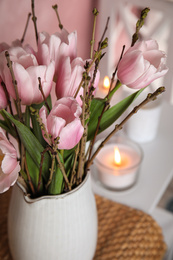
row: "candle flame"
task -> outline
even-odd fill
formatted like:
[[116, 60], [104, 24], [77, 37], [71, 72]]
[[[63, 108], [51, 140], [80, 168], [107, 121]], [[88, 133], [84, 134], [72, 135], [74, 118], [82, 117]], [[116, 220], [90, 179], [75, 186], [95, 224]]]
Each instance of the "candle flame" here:
[[108, 76], [105, 76], [103, 83], [104, 88], [108, 89], [110, 86], [110, 81]]
[[115, 164], [119, 166], [120, 164], [121, 166], [121, 157], [118, 147], [115, 147], [114, 150], [114, 160]]

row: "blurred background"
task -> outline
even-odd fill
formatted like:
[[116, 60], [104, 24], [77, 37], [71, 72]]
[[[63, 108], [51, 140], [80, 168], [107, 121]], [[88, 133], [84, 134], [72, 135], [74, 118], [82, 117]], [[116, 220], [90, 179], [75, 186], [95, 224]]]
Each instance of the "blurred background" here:
[[[59, 31], [58, 22], [55, 12], [52, 8], [52, 5], [58, 4], [59, 8], [58, 8], [61, 20], [62, 23], [68, 32], [73, 32], [71, 31], [77, 30], [78, 38], [78, 55], [84, 59], [89, 57], [91, 35], [92, 29], [93, 18], [92, 13], [93, 8], [96, 4], [96, 0], [69, 0], [58, 1], [56, 0], [50, 0], [46, 1], [40, 0], [35, 0], [35, 11], [37, 18], [37, 23], [38, 31], [46, 31], [50, 34]], [[16, 39], [21, 39], [24, 29], [27, 18], [28, 13], [31, 12], [31, 0], [24, 0], [0, 0], [0, 42], [5, 42], [9, 44]], [[25, 40], [26, 43], [30, 43], [35, 44], [35, 37], [33, 23], [34, 22], [30, 21], [28, 29]]]

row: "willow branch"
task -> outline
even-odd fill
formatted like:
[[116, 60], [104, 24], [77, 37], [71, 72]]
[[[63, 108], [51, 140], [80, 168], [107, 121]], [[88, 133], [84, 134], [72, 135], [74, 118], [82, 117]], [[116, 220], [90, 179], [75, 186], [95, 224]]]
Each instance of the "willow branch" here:
[[25, 163], [25, 167], [28, 180], [29, 185], [33, 194], [34, 195], [35, 195], [35, 191], [34, 186], [31, 179], [28, 168], [26, 160], [26, 156], [24, 162]]
[[77, 175], [77, 181], [79, 184], [82, 180], [82, 177], [84, 168], [85, 154], [85, 147], [87, 135], [87, 124], [85, 124], [86, 116], [86, 107], [87, 105], [86, 100], [86, 96], [88, 83], [87, 78], [88, 74], [86, 72], [85, 77], [84, 86], [83, 95], [82, 102], [83, 100], [82, 108], [82, 112], [81, 123], [84, 128], [84, 132], [80, 142], [80, 148], [79, 159]]
[[137, 21], [136, 26], [136, 31], [133, 35], [132, 37], [132, 41], [131, 46], [135, 46], [134, 45], [139, 38], [139, 32], [142, 27], [144, 24], [145, 18], [146, 18], [148, 13], [150, 10], [148, 7], [144, 9], [141, 11], [140, 19]]
[[165, 90], [165, 87], [160, 87], [153, 93], [149, 93], [144, 101], [143, 101], [137, 106], [133, 108], [133, 109], [125, 118], [121, 123], [116, 125], [113, 131], [104, 139], [95, 152], [89, 161], [88, 160], [87, 166], [90, 167], [90, 166], [97, 155], [102, 148], [116, 132], [118, 132], [131, 117], [138, 112], [138, 110], [142, 108], [145, 105], [150, 102], [155, 100], [156, 99], [158, 95], [162, 94]]
[[105, 36], [107, 29], [108, 31], [108, 26], [110, 18], [109, 16], [107, 19], [106, 25], [101, 38], [98, 44], [98, 49], [99, 51], [101, 47], [101, 43], [102, 43]]
[[49, 147], [45, 148], [43, 152], [41, 152], [41, 158], [39, 172], [39, 177], [37, 189], [37, 193], [39, 191], [42, 181], [41, 182], [42, 177], [41, 179], [42, 174], [42, 170], [44, 158], [45, 153], [51, 149], [52, 148]]
[[2, 80], [1, 85], [3, 88], [7, 101], [10, 111], [10, 112], [13, 117], [13, 112], [11, 104], [11, 101], [7, 90], [6, 87], [5, 83], [4, 83]]
[[22, 115], [21, 106], [21, 102], [19, 96], [17, 84], [17, 81], [16, 81], [12, 65], [12, 61], [10, 59], [9, 53], [7, 50], [5, 53], [5, 56], [7, 60], [7, 65], [10, 71], [12, 79], [12, 81], [15, 91], [16, 98], [17, 110], [20, 122], [23, 122]]
[[[124, 52], [125, 46], [123, 46], [123, 48], [117, 65], [115, 69], [115, 70], [112, 75], [111, 82], [108, 93], [106, 97], [106, 102], [105, 100], [104, 106], [100, 115], [98, 119], [98, 121], [96, 129], [93, 140], [92, 139], [91, 144], [89, 154], [88, 160], [90, 161], [91, 156], [94, 144], [95, 143], [96, 137], [99, 131], [101, 120], [103, 116], [103, 115], [110, 103], [111, 98], [112, 96], [110, 95], [110, 91], [111, 91], [114, 80], [119, 64], [119, 63], [122, 58]], [[88, 167], [88, 162], [87, 164], [87, 169]]]
[[96, 21], [97, 16], [99, 12], [98, 12], [96, 8], [94, 8], [93, 11], [94, 17], [93, 30], [92, 34], [92, 38], [91, 43], [90, 41], [91, 47], [90, 57], [92, 60], [94, 47], [95, 39], [95, 35]]
[[75, 156], [72, 170], [71, 174], [71, 178], [70, 183], [72, 187], [73, 184], [74, 177], [76, 174], [76, 169], [75, 171], [78, 156], [79, 152], [79, 144], [78, 142], [77, 148], [75, 150]]
[[52, 180], [53, 175], [54, 171], [55, 163], [55, 152], [52, 156], [52, 165], [51, 166], [49, 179], [46, 185], [46, 188], [47, 190]]
[[34, 0], [31, 0], [31, 4], [32, 14], [32, 20], [34, 24], [35, 34], [36, 40], [37, 45], [38, 43], [38, 36], [37, 25], [36, 20], [37, 22], [37, 17], [35, 15], [35, 7]]
[[66, 174], [64, 166], [61, 161], [57, 152], [56, 157], [56, 158], [58, 162], [60, 169], [63, 175], [65, 181], [67, 185], [69, 190], [71, 190], [71, 186], [68, 179], [67, 174]]
[[43, 122], [42, 123], [42, 119], [39, 114], [38, 110], [34, 108], [31, 106], [30, 105], [30, 110], [32, 114], [32, 115], [36, 116], [36, 119], [39, 124], [41, 128], [44, 133], [44, 137], [47, 139], [48, 143], [52, 145], [52, 142], [51, 137], [47, 131], [47, 130]]
[[27, 19], [25, 27], [22, 38], [21, 39], [21, 43], [25, 42], [24, 41], [24, 40], [26, 33], [29, 23], [30, 17], [31, 17], [31, 13], [29, 13]]
[[111, 80], [110, 86], [107, 97], [109, 97], [110, 92], [112, 89], [112, 88], [115, 78], [118, 68], [120, 62], [123, 56], [125, 48], [125, 45], [123, 45], [122, 51], [117, 65], [114, 72], [113, 72]]
[[[93, 65], [98, 58], [101, 54], [101, 51], [97, 52], [97, 53], [92, 61], [89, 66], [86, 70], [86, 74], [87, 72], [88, 74], [91, 69]], [[82, 77], [82, 79], [74, 96], [74, 98], [76, 98], [80, 90], [80, 87], [81, 89], [83, 82], [84, 84], [84, 80]]]
[[48, 104], [45, 96], [44, 93], [41, 82], [41, 78], [39, 77], [38, 77], [39, 85], [39, 89], [42, 95], [46, 106], [49, 112], [51, 111], [51, 110]]
[[59, 24], [59, 28], [62, 30], [63, 29], [63, 25], [62, 25], [58, 11], [58, 5], [56, 4], [57, 5], [53, 5], [52, 8], [54, 9], [58, 19]]

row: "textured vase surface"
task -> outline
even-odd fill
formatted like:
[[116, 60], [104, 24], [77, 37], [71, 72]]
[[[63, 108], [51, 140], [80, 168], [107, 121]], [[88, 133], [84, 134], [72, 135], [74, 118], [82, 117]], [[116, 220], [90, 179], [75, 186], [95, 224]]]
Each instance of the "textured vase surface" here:
[[25, 195], [19, 186], [15, 185], [13, 188], [9, 209], [8, 222], [8, 230], [9, 244], [13, 260], [92, 260], [94, 255], [97, 241], [97, 214], [95, 200], [91, 187], [91, 183], [89, 173], [83, 182], [80, 186], [68, 193], [62, 195], [50, 196], [46, 196], [36, 199], [31, 199]]

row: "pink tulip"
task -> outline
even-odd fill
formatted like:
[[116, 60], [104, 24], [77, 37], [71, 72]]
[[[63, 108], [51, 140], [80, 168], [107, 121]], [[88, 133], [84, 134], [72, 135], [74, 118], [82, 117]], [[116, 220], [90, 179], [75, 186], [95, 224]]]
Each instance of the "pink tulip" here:
[[1, 84], [1, 76], [0, 78], [0, 110], [6, 108], [7, 106], [7, 99], [5, 93]]
[[58, 74], [58, 72], [60, 65], [61, 61], [64, 57], [69, 56], [72, 61], [77, 55], [77, 33], [73, 32], [69, 34], [65, 29], [62, 29], [61, 33], [56, 32], [58, 33], [53, 34], [50, 36], [49, 34], [45, 32], [39, 33], [38, 46], [38, 51], [37, 55], [39, 63], [40, 64], [48, 65], [49, 64], [51, 60], [55, 61], [55, 73]]
[[5, 50], [8, 50], [10, 46], [8, 44], [4, 42], [0, 43], [0, 53]]
[[0, 130], [0, 162], [1, 160], [0, 169], [0, 193], [2, 193], [8, 190], [16, 181], [18, 177], [18, 173], [20, 170], [20, 166], [18, 161], [17, 160], [17, 153], [14, 147], [8, 140], [5, 135], [5, 134], [1, 127]]
[[[49, 115], [47, 113], [47, 109], [43, 106], [40, 110], [39, 114], [42, 120], [42, 121], [46, 128], [47, 133], [51, 136], [51, 142], [54, 143], [54, 139], [58, 137], [59, 137], [58, 149], [72, 149], [80, 140], [83, 134], [83, 127], [79, 118], [82, 112], [81, 108], [75, 99], [71, 97], [65, 97], [56, 101], [54, 106], [51, 111]], [[47, 142], [51, 145], [51, 143], [46, 139], [44, 131], [43, 132], [43, 136]]]
[[132, 47], [130, 47], [124, 55], [118, 66], [117, 76], [121, 83], [126, 85], [131, 88], [136, 89], [140, 89], [145, 87], [155, 80], [155, 79], [159, 78], [163, 76], [167, 73], [168, 69], [165, 64], [166, 58], [166, 54], [158, 49], [159, 48], [157, 42], [154, 40], [148, 40], [146, 41], [142, 41], [138, 42]]
[[[79, 57], [75, 59], [71, 62], [69, 57], [66, 57], [61, 64], [61, 66], [59, 69], [58, 76], [56, 84], [56, 92], [57, 98], [65, 97], [70, 96], [74, 97], [75, 94], [82, 79], [82, 75], [84, 71], [85, 71], [84, 66], [86, 63], [86, 61], [84, 61], [80, 58]], [[81, 87], [76, 99], [80, 105], [82, 105], [82, 101], [80, 97], [83, 93], [83, 88]], [[100, 75], [99, 71], [97, 71], [96, 78], [94, 84], [95, 89], [97, 88], [99, 81]], [[92, 78], [94, 70], [94, 64], [89, 72], [89, 76]], [[95, 92], [94, 90], [93, 95]]]
[[[39, 66], [36, 58], [32, 53], [28, 53], [21, 47], [13, 47], [8, 50], [10, 55], [10, 59], [13, 63], [13, 69], [17, 83], [19, 96], [23, 105], [30, 105], [36, 103], [40, 103], [44, 100], [42, 95], [39, 89], [39, 83], [38, 78], [41, 78], [42, 87], [45, 97], [47, 98], [51, 91], [55, 67], [54, 66], [54, 61], [50, 62], [47, 66], [45, 65]], [[6, 65], [5, 54], [1, 52], [0, 59], [0, 74], [2, 78], [6, 85], [8, 91], [11, 96], [16, 99], [15, 89], [12, 83], [11, 73]]]

